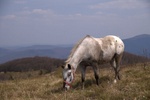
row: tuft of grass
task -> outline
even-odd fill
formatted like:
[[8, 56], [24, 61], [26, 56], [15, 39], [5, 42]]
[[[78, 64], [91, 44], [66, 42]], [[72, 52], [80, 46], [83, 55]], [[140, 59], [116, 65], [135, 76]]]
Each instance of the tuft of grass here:
[[98, 87], [96, 84], [94, 76], [93, 71], [89, 69], [88, 70], [86, 74], [85, 88], [83, 91], [81, 88], [81, 75], [78, 71], [76, 74], [76, 78], [74, 82], [73, 84], [72, 82], [73, 88], [68, 91], [63, 90], [62, 87], [62, 81], [63, 83], [62, 77], [61, 68], [58, 68], [58, 70], [50, 74], [41, 75], [41, 76], [23, 79], [18, 79], [0, 82], [0, 94], [1, 100], [61, 100], [112, 100], [149, 100], [150, 98], [150, 65], [148, 65], [146, 69], [141, 65], [143, 64], [138, 64], [135, 66], [126, 66], [122, 68], [120, 73], [121, 75], [121, 80], [114, 84], [113, 81], [114, 76], [114, 72], [112, 68], [104, 68], [100, 70], [100, 79], [101, 83]]

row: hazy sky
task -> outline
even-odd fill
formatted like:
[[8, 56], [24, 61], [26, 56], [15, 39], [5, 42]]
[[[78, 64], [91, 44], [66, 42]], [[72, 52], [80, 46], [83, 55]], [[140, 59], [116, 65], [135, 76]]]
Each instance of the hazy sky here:
[[88, 34], [97, 37], [102, 37], [109, 34], [113, 34], [118, 36], [123, 39], [127, 38], [141, 34], [150, 34], [150, 0], [0, 0], [0, 46], [32, 45], [41, 44], [71, 44], [75, 43], [80, 39], [84, 37]]

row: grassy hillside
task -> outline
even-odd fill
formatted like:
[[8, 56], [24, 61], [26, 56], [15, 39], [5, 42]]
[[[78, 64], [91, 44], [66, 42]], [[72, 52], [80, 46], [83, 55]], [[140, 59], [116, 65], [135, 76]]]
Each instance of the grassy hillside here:
[[149, 100], [150, 98], [150, 64], [149, 64], [145, 67], [141, 64], [137, 64], [133, 66], [126, 66], [122, 67], [121, 72], [121, 76], [122, 80], [115, 84], [114, 85], [113, 80], [114, 74], [112, 68], [104, 68], [100, 69], [100, 76], [101, 84], [98, 86], [96, 86], [93, 74], [93, 71], [89, 68], [87, 72], [86, 77], [85, 89], [83, 91], [81, 88], [80, 83], [81, 83], [80, 79], [81, 77], [79, 72], [76, 73], [76, 77], [75, 81], [72, 85], [74, 87], [70, 90], [65, 92], [62, 88], [62, 83], [61, 68], [59, 68], [54, 72], [50, 74], [43, 75], [38, 77], [34, 77], [25, 79], [19, 79], [8, 81], [4, 81], [0, 82], [0, 94], [1, 100]]

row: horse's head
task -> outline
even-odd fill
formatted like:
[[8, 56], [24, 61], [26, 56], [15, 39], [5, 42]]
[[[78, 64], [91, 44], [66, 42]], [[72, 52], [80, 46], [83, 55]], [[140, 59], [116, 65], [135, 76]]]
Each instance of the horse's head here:
[[62, 66], [63, 70], [63, 74], [62, 72], [63, 76], [63, 80], [64, 80], [63, 84], [63, 88], [68, 89], [66, 90], [70, 89], [71, 85], [72, 81], [73, 83], [74, 77], [74, 70], [72, 69], [70, 64], [66, 64], [66, 66]]

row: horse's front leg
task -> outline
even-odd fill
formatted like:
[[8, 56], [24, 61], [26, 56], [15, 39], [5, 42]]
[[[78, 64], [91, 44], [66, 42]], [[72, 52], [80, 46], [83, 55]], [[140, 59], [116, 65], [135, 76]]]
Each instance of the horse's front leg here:
[[96, 84], [99, 85], [99, 72], [97, 66], [92, 66], [94, 71], [94, 75], [96, 80]]
[[81, 72], [81, 77], [82, 85], [82, 89], [84, 89], [85, 81], [85, 76], [86, 66], [82, 66], [81, 69], [82, 67]]

